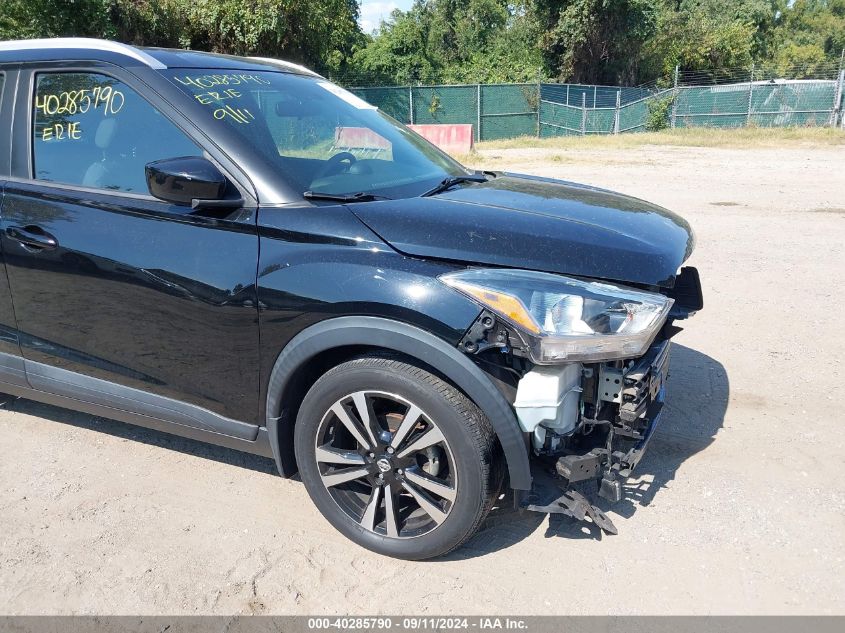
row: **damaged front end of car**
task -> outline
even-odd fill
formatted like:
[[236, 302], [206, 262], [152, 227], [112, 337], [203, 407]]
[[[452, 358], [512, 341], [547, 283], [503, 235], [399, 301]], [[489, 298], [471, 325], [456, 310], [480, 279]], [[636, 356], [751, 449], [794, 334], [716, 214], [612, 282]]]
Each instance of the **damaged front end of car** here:
[[465, 352], [473, 354], [510, 398], [534, 458], [534, 486], [529, 493], [517, 497], [518, 505], [528, 510], [566, 515], [582, 521], [588, 518], [606, 533], [617, 534], [616, 528], [604, 512], [595, 505], [585, 490], [597, 487], [597, 494], [613, 503], [622, 500], [624, 484], [642, 458], [660, 420], [666, 390], [672, 337], [680, 330], [673, 322], [689, 317], [703, 307], [699, 277], [695, 268], [686, 267], [676, 276], [672, 289], [639, 289], [536, 272], [493, 269], [470, 269], [441, 279], [477, 301], [485, 308], [460, 342]]

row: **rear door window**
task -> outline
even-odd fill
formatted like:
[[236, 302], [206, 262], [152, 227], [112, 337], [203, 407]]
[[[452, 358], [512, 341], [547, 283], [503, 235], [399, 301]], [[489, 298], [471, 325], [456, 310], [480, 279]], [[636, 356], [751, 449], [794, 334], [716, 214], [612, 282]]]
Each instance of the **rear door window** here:
[[202, 156], [202, 150], [166, 117], [126, 84], [104, 74], [103, 73], [46, 73], [37, 75], [33, 107], [33, 166], [35, 179], [113, 191], [146, 194], [145, 165], [154, 160], [184, 156]]

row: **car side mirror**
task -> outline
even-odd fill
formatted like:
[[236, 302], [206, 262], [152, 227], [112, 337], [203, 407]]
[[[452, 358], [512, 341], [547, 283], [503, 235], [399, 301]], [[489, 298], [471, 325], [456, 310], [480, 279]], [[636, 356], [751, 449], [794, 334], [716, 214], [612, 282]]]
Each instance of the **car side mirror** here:
[[196, 209], [206, 203], [224, 203], [228, 183], [226, 178], [214, 164], [202, 157], [179, 157], [150, 162], [145, 167], [146, 180], [150, 194], [161, 200], [175, 204], [191, 206]]

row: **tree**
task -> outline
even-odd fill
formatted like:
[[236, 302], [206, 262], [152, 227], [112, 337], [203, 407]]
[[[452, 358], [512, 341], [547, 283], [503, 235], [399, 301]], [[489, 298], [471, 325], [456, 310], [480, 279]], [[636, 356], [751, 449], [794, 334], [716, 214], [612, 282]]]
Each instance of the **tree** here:
[[534, 4], [543, 33], [541, 43], [546, 64], [551, 74], [561, 80], [583, 83], [631, 83], [637, 79], [641, 49], [655, 32], [657, 21], [656, 3], [651, 0], [535, 0]]
[[186, 3], [180, 0], [111, 0], [110, 17], [117, 40], [141, 46], [153, 46], [179, 48], [190, 47], [190, 42], [186, 33], [189, 19], [186, 10]]
[[656, 30], [643, 52], [643, 72], [649, 79], [670, 76], [676, 65], [687, 71], [706, 70], [716, 68], [749, 68], [753, 58], [755, 28], [748, 18], [734, 8], [725, 12], [717, 11], [713, 3], [682, 2], [675, 10], [667, 6], [660, 12]]
[[453, 82], [499, 82], [535, 80], [543, 60], [537, 45], [539, 32], [533, 15], [527, 9], [527, 2], [507, 2], [503, 0], [417, 0], [408, 12], [394, 11], [389, 19], [380, 25], [379, 33], [353, 59], [359, 75], [349, 79], [348, 83], [391, 83], [395, 84]]
[[445, 69], [444, 79], [452, 84], [461, 82], [476, 83], [534, 82], [545, 75], [543, 69], [543, 56], [538, 44], [540, 30], [535, 16], [524, 9], [511, 6], [506, 26], [491, 33], [486, 39], [483, 47], [479, 46], [470, 51], [464, 64]]
[[682, 0], [676, 4], [678, 13], [684, 14], [705, 16], [711, 26], [716, 27], [727, 23], [745, 25], [752, 29], [750, 52], [756, 59], [761, 60], [767, 56], [775, 26], [785, 0]]
[[363, 46], [366, 40], [357, 23], [359, 8], [357, 0], [312, 0], [306, 3], [295, 0], [0, 0], [0, 36], [7, 39], [36, 37], [79, 36], [113, 38], [139, 45], [182, 47], [232, 54], [280, 57], [303, 63], [323, 72], [338, 71], [347, 65], [357, 48]]
[[424, 2], [416, 1], [408, 12], [394, 10], [388, 20], [381, 23], [378, 36], [370, 40], [367, 45], [356, 53], [353, 59], [355, 76], [346, 78], [345, 82], [349, 84], [365, 85], [404, 84], [439, 81], [442, 64], [429, 48], [429, 32], [430, 22], [429, 9]]
[[586, 83], [641, 84], [670, 76], [676, 64], [686, 71], [705, 72], [712, 68], [748, 68], [752, 62], [783, 73], [811, 76], [834, 65], [845, 45], [845, 0], [416, 0], [408, 11], [394, 11], [373, 37], [363, 34], [358, 24], [359, 0], [94, 0], [0, 0], [0, 39], [65, 36], [103, 37], [140, 45], [190, 48], [231, 54], [279, 57], [304, 64], [345, 83], [361, 85], [426, 83], [535, 82], [539, 77]]
[[281, 57], [313, 67], [320, 71], [338, 71], [353, 54], [357, 46], [363, 44], [364, 37], [357, 24], [358, 5], [356, 0], [322, 0], [305, 3], [294, 0], [193, 0], [183, 3], [187, 21], [184, 38], [190, 48], [241, 55], [253, 55], [271, 57]]
[[40, 37], [86, 36], [95, 37], [114, 36], [115, 31], [109, 18], [109, 12], [112, 0], [0, 0], [0, 39], [16, 39]]
[[773, 37], [773, 61], [781, 71], [794, 66], [801, 66], [806, 74], [811, 75], [820, 66], [832, 59], [838, 58], [845, 47], [845, 0], [796, 0], [781, 7], [781, 17]]

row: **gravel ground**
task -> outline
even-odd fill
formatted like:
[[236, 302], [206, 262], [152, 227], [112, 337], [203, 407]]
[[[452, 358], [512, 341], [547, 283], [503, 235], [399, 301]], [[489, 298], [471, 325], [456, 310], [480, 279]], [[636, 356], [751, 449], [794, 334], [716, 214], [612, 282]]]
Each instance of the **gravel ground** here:
[[412, 563], [378, 557], [346, 541], [317, 514], [300, 483], [275, 477], [270, 461], [31, 402], [15, 401], [0, 416], [0, 612], [17, 614], [340, 613], [494, 614], [693, 613], [845, 614], [845, 481], [843, 477], [843, 391], [842, 274], [845, 270], [845, 149], [826, 147], [737, 150], [650, 146], [621, 150], [482, 150], [479, 165], [565, 178], [616, 189], [671, 207], [692, 222], [699, 244], [691, 262], [702, 271], [706, 308], [675, 338], [666, 418], [623, 501], [609, 511], [621, 534], [611, 537], [567, 520], [498, 509], [468, 546], [442, 561]]

